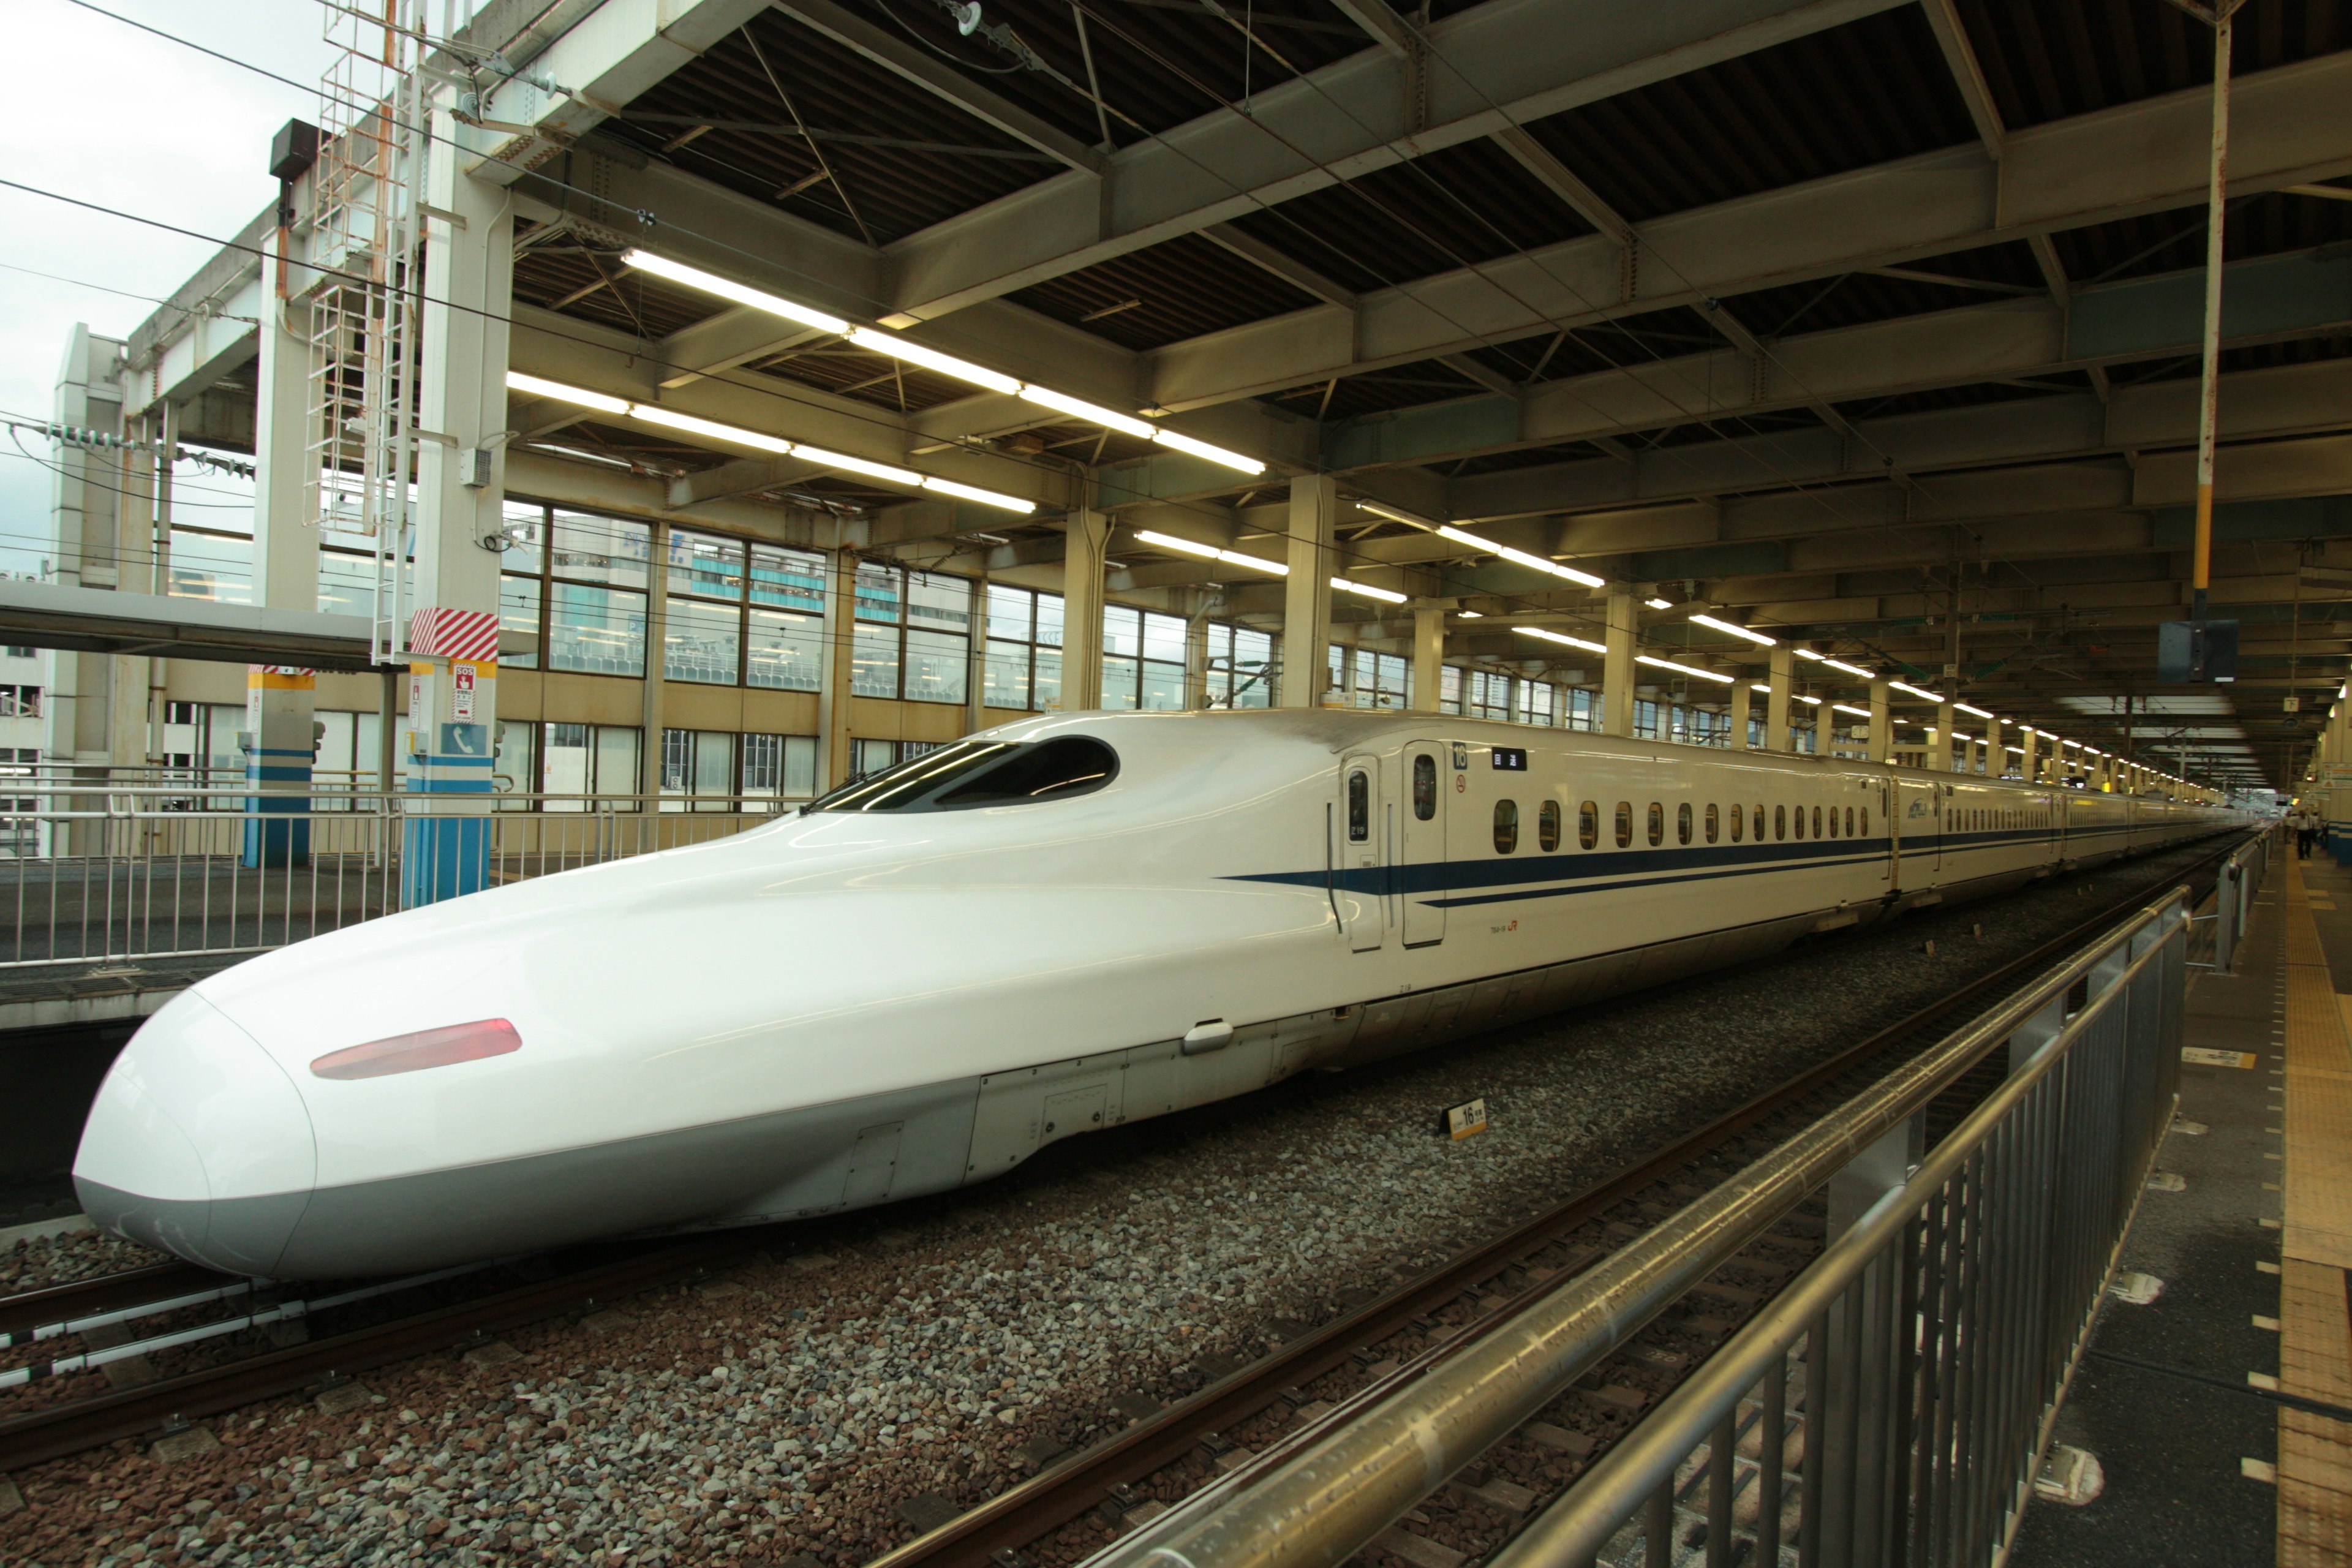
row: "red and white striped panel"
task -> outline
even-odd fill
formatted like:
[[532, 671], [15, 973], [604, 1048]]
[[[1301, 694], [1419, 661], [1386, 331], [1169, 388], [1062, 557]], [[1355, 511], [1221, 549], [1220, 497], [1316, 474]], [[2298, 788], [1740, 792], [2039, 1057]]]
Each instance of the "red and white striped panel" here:
[[498, 657], [499, 620], [498, 614], [434, 607], [419, 607], [413, 613], [409, 634], [409, 652], [474, 662], [495, 662]]

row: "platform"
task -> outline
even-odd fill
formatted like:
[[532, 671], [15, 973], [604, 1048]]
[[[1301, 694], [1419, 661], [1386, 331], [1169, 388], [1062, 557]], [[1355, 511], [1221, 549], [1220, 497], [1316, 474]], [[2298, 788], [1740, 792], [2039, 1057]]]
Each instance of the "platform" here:
[[2111, 1300], [2057, 1425], [2057, 1440], [2092, 1453], [2105, 1477], [2102, 1495], [2080, 1507], [2039, 1500], [2028, 1511], [2011, 1561], [2018, 1568], [2088, 1568], [2095, 1564], [2276, 1564], [2288, 1568], [2352, 1563], [2352, 1320], [2345, 1271], [2352, 1266], [2352, 872], [2323, 859], [2297, 862], [2287, 853], [2273, 868], [2233, 974], [2200, 973], [2190, 987], [2179, 1117], [2126, 1247], [2121, 1272], [2162, 1281], [2154, 1300]]

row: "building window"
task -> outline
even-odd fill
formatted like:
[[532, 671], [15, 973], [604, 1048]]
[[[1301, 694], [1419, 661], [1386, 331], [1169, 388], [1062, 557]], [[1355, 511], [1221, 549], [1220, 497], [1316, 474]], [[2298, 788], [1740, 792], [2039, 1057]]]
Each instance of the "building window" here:
[[1178, 618], [1124, 605], [1106, 605], [1103, 617], [1103, 709], [1111, 710], [1177, 710], [1184, 708], [1186, 623]]
[[1559, 689], [1549, 682], [1523, 679], [1517, 681], [1516, 716], [1520, 722], [1549, 727], [1556, 727]]
[[1035, 711], [1059, 707], [1062, 685], [1063, 600], [1057, 595], [992, 584], [987, 590], [982, 701], [984, 706], [1011, 710]]
[[856, 574], [852, 689], [858, 696], [961, 704], [966, 699], [971, 591], [969, 580], [861, 560]]
[[540, 743], [542, 774], [541, 789], [549, 796], [545, 808], [551, 811], [587, 810], [592, 796], [604, 797], [603, 804], [614, 804], [614, 797], [635, 797], [638, 792], [638, 756], [642, 731], [633, 727], [552, 722], [542, 724]]
[[17, 717], [39, 717], [41, 710], [42, 688], [37, 685], [0, 684], [0, 718]]
[[1475, 669], [1465, 672], [1469, 681], [1466, 717], [1508, 721], [1512, 717], [1512, 698], [1513, 678], [1505, 674]]
[[1328, 667], [1332, 690], [1345, 693], [1349, 705], [1357, 708], [1399, 710], [1409, 707], [1410, 662], [1402, 656], [1330, 644]]
[[1273, 705], [1274, 641], [1271, 634], [1235, 625], [1212, 621], [1208, 627], [1205, 704], [1211, 708], [1266, 708]]

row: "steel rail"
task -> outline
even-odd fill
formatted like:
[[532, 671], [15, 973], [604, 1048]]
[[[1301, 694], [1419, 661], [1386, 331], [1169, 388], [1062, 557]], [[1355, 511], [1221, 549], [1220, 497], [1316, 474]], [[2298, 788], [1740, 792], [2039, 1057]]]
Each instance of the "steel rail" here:
[[1732, 1179], [1577, 1277], [1532, 1292], [1520, 1310], [1464, 1345], [1423, 1378], [1391, 1389], [1348, 1421], [1321, 1424], [1087, 1560], [1089, 1568], [1137, 1568], [1150, 1563], [1191, 1568], [1336, 1568], [1470, 1461], [1509, 1435], [1890, 1130], [1922, 1109], [2011, 1033], [2030, 1012], [2103, 960], [2111, 947], [2159, 926], [2165, 936], [2185, 921], [2187, 889], [2177, 886], [2120, 923], [2105, 921], [2094, 951], [2038, 976], [2032, 1002], [1997, 1009], [1915, 1057]]
[[0, 1298], [0, 1346], [48, 1323], [136, 1306], [162, 1293], [173, 1294], [230, 1281], [230, 1277], [184, 1262], [170, 1261]]
[[[2123, 912], [2141, 908], [2147, 896], [2136, 892], [2015, 960], [1998, 967], [1578, 1195], [1400, 1287], [1397, 1291], [1289, 1342], [1161, 1412], [1107, 1438], [875, 1560], [866, 1568], [985, 1568], [1100, 1504], [1116, 1487], [1135, 1482], [1191, 1452], [1203, 1435], [1226, 1428], [1341, 1364], [1359, 1348], [1376, 1342], [1740, 1133], [1995, 993], [2002, 995], [2112, 929]], [[1590, 1273], [1589, 1269], [1519, 1295], [1464, 1333], [1400, 1368], [1375, 1387], [1400, 1388], [1501, 1329], [1542, 1296]], [[1266, 1470], [1288, 1441], [1204, 1491], [1223, 1491]], [[2227, 846], [2184, 869], [2183, 879], [2200, 879], [2241, 847], [2242, 836], [2233, 836]], [[1351, 1397], [1315, 1426], [1319, 1432], [1342, 1424], [1370, 1390]]]

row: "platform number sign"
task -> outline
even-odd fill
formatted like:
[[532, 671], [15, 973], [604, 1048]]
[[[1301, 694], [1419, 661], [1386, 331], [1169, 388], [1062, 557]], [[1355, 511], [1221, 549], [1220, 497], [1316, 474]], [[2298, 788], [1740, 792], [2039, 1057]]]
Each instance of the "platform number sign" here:
[[1456, 1142], [1487, 1131], [1487, 1111], [1483, 1097], [1448, 1108], [1440, 1114], [1439, 1133]]

